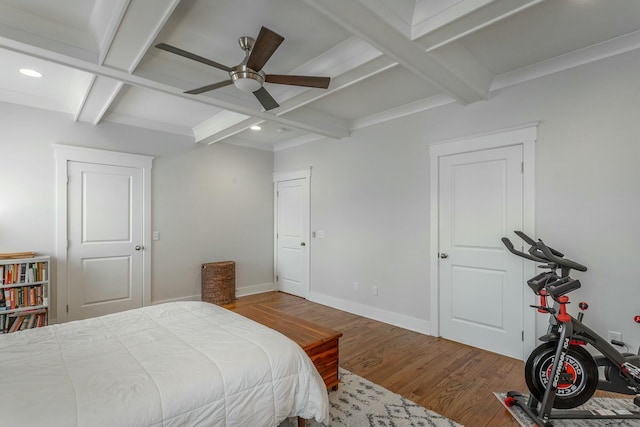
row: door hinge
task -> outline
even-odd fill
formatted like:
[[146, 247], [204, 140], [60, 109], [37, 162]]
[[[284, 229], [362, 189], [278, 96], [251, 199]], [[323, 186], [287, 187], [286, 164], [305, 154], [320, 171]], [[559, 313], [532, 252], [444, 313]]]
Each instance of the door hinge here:
[[524, 171], [524, 162], [521, 162], [521, 172], [523, 175]]
[[66, 177], [66, 184], [69, 184], [70, 180], [70, 178], [68, 174]]
[[524, 331], [522, 331], [521, 334], [522, 341], [524, 342], [525, 338], [524, 340]]
[[69, 310], [69, 307], [67, 303], [66, 307], [66, 311], [68, 314]]
[[276, 282], [280, 281], [279, 280], [279, 275], [276, 275]]

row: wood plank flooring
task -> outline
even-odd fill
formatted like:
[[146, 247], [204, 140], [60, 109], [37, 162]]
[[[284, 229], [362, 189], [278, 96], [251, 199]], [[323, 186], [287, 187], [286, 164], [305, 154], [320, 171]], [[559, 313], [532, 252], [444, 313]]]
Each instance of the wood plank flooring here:
[[339, 362], [341, 367], [370, 380], [427, 408], [431, 409], [468, 427], [515, 427], [519, 426], [493, 395], [494, 391], [527, 390], [523, 375], [523, 362], [439, 338], [428, 336], [348, 313], [279, 292], [271, 292], [238, 298], [235, 302], [235, 306], [258, 303], [269, 306], [292, 315], [341, 332]]

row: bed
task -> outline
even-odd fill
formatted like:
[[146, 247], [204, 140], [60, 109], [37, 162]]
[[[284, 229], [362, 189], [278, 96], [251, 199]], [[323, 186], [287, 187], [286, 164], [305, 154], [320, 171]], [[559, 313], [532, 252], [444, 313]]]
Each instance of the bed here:
[[0, 424], [8, 426], [110, 426], [212, 426], [273, 427], [290, 416], [324, 422], [328, 420], [327, 390], [322, 379], [302, 349], [283, 335], [226, 309], [205, 302], [172, 302], [89, 319], [2, 335], [0, 341]]

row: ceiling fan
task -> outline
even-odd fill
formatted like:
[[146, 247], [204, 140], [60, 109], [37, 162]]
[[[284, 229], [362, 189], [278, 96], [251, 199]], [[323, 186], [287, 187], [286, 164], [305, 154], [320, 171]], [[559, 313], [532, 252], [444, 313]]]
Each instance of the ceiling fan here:
[[189, 94], [199, 94], [233, 84], [242, 91], [253, 93], [265, 110], [270, 110], [278, 107], [279, 105], [263, 86], [263, 82], [308, 87], [328, 89], [330, 77], [285, 75], [265, 74], [263, 67], [283, 41], [283, 37], [265, 27], [262, 27], [256, 40], [247, 36], [239, 37], [240, 46], [245, 52], [245, 58], [240, 64], [234, 67], [229, 67], [165, 43], [158, 43], [156, 47], [171, 53], [191, 59], [228, 72], [231, 79], [183, 92]]

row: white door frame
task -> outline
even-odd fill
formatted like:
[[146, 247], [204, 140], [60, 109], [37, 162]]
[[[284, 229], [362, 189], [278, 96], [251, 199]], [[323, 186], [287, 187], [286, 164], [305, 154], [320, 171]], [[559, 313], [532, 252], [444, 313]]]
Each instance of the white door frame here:
[[[273, 281], [277, 290], [278, 288], [278, 283], [276, 279], [276, 275], [278, 266], [278, 241], [277, 237], [278, 225], [278, 199], [277, 194], [279, 182], [300, 179], [305, 179], [306, 193], [309, 197], [309, 203], [310, 201], [310, 189], [311, 167], [285, 172], [277, 172], [273, 173], [274, 191], [274, 229], [273, 240], [274, 248]], [[307, 267], [306, 276], [308, 290], [306, 299], [309, 295], [311, 286], [310, 279], [310, 261], [311, 241], [309, 236], [305, 236], [305, 240], [307, 243], [307, 248], [304, 256]], [[310, 224], [310, 206], [308, 207], [309, 217], [307, 219], [309, 226]]]
[[[458, 139], [440, 142], [429, 147], [430, 165], [430, 267], [431, 301], [430, 329], [433, 336], [440, 336], [439, 311], [440, 292], [438, 255], [439, 249], [439, 158], [444, 156], [515, 145], [523, 145], [523, 231], [530, 236], [535, 236], [535, 223], [534, 218], [535, 210], [534, 189], [535, 167], [535, 144], [537, 137], [537, 127], [540, 122], [534, 122], [515, 127], [495, 131]], [[524, 337], [524, 347], [523, 358], [527, 356], [535, 347], [536, 343], [535, 310], [525, 308], [523, 321]], [[535, 263], [525, 262], [523, 271], [525, 279], [535, 274]], [[532, 303], [537, 303], [532, 295], [528, 296], [525, 288], [524, 301], [531, 299]]]
[[57, 312], [56, 323], [67, 321], [67, 313], [66, 309], [68, 277], [67, 273], [68, 219], [68, 162], [72, 161], [139, 168], [143, 170], [143, 244], [145, 249], [143, 253], [143, 306], [151, 305], [151, 171], [153, 157], [148, 156], [57, 144], [53, 144], [55, 152], [56, 176], [56, 246], [57, 274], [56, 286]]

